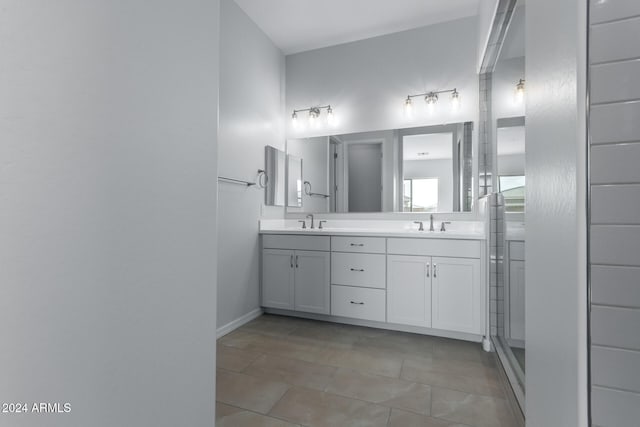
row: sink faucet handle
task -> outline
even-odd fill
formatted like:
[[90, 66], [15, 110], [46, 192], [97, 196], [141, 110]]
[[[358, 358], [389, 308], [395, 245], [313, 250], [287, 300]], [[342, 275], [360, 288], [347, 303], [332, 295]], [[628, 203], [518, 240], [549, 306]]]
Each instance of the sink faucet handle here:
[[319, 222], [318, 229], [323, 229], [323, 223], [325, 223], [328, 221], [324, 220], [320, 220]]
[[306, 229], [307, 228], [306, 225], [306, 221], [304, 220], [298, 220], [299, 223], [302, 223], [302, 229]]
[[419, 224], [419, 228], [418, 231], [424, 231], [424, 226], [422, 221], [414, 221], [415, 224]]
[[449, 221], [443, 221], [441, 224], [441, 225], [440, 231], [445, 233], [446, 229], [445, 225], [447, 224], [451, 224], [451, 222]]

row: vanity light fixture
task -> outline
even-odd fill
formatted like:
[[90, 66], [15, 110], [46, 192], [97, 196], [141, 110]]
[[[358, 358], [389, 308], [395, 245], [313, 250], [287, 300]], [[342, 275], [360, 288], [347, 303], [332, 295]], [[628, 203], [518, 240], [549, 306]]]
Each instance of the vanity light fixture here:
[[404, 107], [405, 111], [405, 115], [408, 117], [410, 117], [412, 116], [413, 108], [412, 101], [410, 96], [409, 95], [405, 101]]
[[455, 88], [451, 95], [451, 105], [453, 110], [456, 111], [460, 108], [460, 96], [456, 89]]
[[327, 121], [330, 125], [334, 123], [334, 116], [332, 108], [329, 106], [328, 105], [327, 112]]
[[431, 92], [425, 96], [425, 99], [429, 113], [433, 113], [436, 104], [438, 100], [438, 96], [437, 93]]
[[434, 91], [412, 95], [408, 95], [404, 103], [405, 113], [410, 118], [412, 111], [413, 107], [412, 102], [412, 98], [419, 97], [424, 97], [428, 110], [430, 113], [434, 110], [439, 98], [439, 94], [447, 93], [451, 93], [451, 104], [454, 111], [458, 109], [460, 105], [460, 95], [456, 88], [448, 90]]
[[519, 79], [519, 81], [516, 85], [516, 89], [515, 93], [517, 103], [522, 103], [524, 99], [525, 91], [525, 79]]
[[320, 111], [319, 110], [315, 108], [311, 108], [309, 111], [309, 124], [314, 126], [316, 118], [320, 115]]
[[297, 113], [304, 112], [308, 112], [309, 125], [314, 125], [321, 114], [322, 109], [327, 109], [327, 122], [331, 125], [334, 121], [335, 117], [332, 109], [330, 105], [313, 107], [303, 109], [294, 109], [292, 116], [292, 122], [294, 126], [296, 126], [298, 117]]

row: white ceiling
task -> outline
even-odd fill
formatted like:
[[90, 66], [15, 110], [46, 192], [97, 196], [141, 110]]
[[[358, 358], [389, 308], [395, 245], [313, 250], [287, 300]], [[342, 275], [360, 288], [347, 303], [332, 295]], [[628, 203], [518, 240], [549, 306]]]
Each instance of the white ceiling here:
[[[406, 136], [403, 137], [403, 161], [416, 160], [425, 160], [448, 159], [452, 159], [452, 151], [453, 133], [435, 133], [433, 134], [426, 134]], [[420, 153], [427, 153], [426, 155]]]
[[296, 0], [234, 0], [248, 15], [286, 55], [313, 49], [335, 45], [416, 28], [432, 24], [477, 15], [479, 0]]

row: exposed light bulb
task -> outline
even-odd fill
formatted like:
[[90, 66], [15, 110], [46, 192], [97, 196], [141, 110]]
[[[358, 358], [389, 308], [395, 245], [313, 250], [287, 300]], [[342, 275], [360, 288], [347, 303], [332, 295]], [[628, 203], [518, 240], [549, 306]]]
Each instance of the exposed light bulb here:
[[328, 105], [327, 112], [327, 123], [331, 126], [334, 122], [335, 117], [334, 116], [332, 108], [329, 106]]
[[524, 101], [525, 91], [525, 81], [524, 79], [520, 79], [516, 86], [515, 97], [517, 103], [520, 104]]
[[299, 126], [298, 125], [298, 117], [296, 112], [294, 111], [292, 115], [292, 125], [295, 127]]
[[413, 108], [412, 101], [410, 96], [408, 96], [405, 101], [404, 106], [404, 112], [406, 117], [411, 118], [413, 114]]
[[429, 113], [433, 113], [433, 112], [435, 108], [435, 104], [437, 103], [438, 97], [436, 93], [430, 92], [425, 98], [425, 100], [427, 104], [427, 108]]
[[458, 111], [460, 107], [460, 98], [459, 94], [456, 89], [454, 89], [451, 96], [451, 103], [453, 111]]
[[311, 109], [309, 113], [309, 123], [311, 126], [315, 125], [317, 116], [317, 113], [313, 110], [315, 109]]

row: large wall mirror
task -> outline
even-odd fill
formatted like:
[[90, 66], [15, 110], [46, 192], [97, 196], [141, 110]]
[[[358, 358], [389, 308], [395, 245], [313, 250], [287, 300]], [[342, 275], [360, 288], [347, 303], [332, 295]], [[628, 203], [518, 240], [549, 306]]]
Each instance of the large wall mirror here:
[[[442, 125], [287, 140], [287, 155], [302, 161], [305, 167], [301, 177], [295, 184], [302, 183], [300, 192], [293, 191], [293, 180], [289, 180], [287, 193], [291, 198], [296, 192], [299, 203], [287, 205], [287, 212], [322, 213], [404, 212], [424, 213], [445, 212], [471, 212], [473, 208], [473, 122], [465, 122]], [[296, 174], [302, 169], [295, 166]]]

